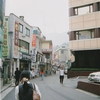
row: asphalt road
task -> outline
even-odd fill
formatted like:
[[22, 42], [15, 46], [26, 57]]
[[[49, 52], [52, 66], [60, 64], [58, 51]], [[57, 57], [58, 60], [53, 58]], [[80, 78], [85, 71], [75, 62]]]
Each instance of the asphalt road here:
[[[77, 88], [77, 82], [81, 80], [87, 81], [86, 80], [88, 79], [85, 77], [79, 77], [75, 78], [67, 79], [67, 77], [65, 74], [64, 82], [63, 86], [61, 83], [60, 85], [58, 71], [57, 74], [54, 74], [50, 76], [44, 77], [44, 79], [42, 82], [40, 78], [36, 78], [30, 81], [36, 83], [38, 86], [41, 92], [42, 96], [41, 100], [100, 100], [100, 96], [94, 94], [78, 89]], [[15, 100], [14, 95], [14, 88], [2, 99], [5, 100]], [[12, 88], [11, 86], [10, 88]]]

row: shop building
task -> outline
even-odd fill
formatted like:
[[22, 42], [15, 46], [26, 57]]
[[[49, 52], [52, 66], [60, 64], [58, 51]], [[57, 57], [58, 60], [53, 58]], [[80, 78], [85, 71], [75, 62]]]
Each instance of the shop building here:
[[41, 61], [42, 63], [42, 55], [43, 57], [42, 48], [42, 41], [46, 41], [45, 40], [44, 36], [43, 36], [41, 31], [39, 27], [35, 27], [34, 25], [33, 29], [33, 33], [32, 44], [32, 66], [34, 66], [34, 70], [36, 70], [38, 76], [39, 74], [39, 65]]
[[5, 10], [5, 4], [6, 0], [0, 0], [0, 89], [1, 89], [3, 85], [3, 81], [2, 76], [3, 78], [2, 73], [3, 75], [2, 71], [2, 67], [3, 57], [2, 56], [3, 48], [4, 34], [4, 29], [3, 31], [4, 26], [4, 22]]
[[57, 46], [56, 50], [54, 52], [54, 64], [57, 65], [63, 65], [64, 67], [68, 65], [67, 64], [68, 60], [70, 60], [70, 50], [67, 44], [65, 43], [59, 46]]
[[3, 71], [5, 72], [4, 75], [7, 80], [10, 79], [11, 79], [12, 76], [14, 76], [14, 73], [17, 67], [18, 68], [21, 70], [27, 69], [29, 70], [31, 66], [31, 59], [32, 41], [31, 43], [32, 39], [32, 26], [31, 26], [26, 22], [24, 20], [24, 16], [19, 16], [19, 17], [15, 15], [12, 12], [10, 15], [5, 17], [5, 29], [4, 38], [5, 36], [4, 43], [4, 47], [3, 56], [4, 60], [3, 65]]
[[[69, 77], [82, 75], [87, 75], [91, 72], [100, 70], [100, 63], [99, 59], [100, 51], [100, 1], [98, 0], [69, 0], [69, 34], [70, 44], [70, 48], [73, 53], [75, 57], [75, 62], [73, 62], [70, 70]], [[74, 75], [73, 73], [72, 71], [74, 71]], [[78, 72], [81, 71], [81, 73]]]
[[45, 64], [45, 68], [46, 74], [51, 74], [52, 70], [52, 62], [53, 64], [52, 58], [53, 48], [52, 50], [53, 43], [52, 45], [52, 40], [46, 40], [42, 42], [42, 49], [43, 57], [42, 62], [46, 63]]

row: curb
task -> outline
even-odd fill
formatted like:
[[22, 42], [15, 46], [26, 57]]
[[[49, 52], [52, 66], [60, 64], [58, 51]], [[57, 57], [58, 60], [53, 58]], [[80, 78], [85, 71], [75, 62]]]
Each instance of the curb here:
[[0, 94], [1, 93], [11, 86], [13, 84], [10, 84], [8, 85], [4, 88], [0, 90]]

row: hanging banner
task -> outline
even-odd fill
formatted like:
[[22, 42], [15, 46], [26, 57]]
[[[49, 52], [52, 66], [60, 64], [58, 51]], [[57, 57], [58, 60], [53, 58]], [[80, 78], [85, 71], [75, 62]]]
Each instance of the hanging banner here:
[[8, 17], [5, 17], [4, 24], [4, 45], [3, 52], [3, 56], [8, 56], [9, 55], [8, 52], [8, 46], [9, 48], [8, 43]]
[[19, 57], [18, 49], [20, 48], [18, 46], [19, 42], [18, 44], [19, 40], [19, 23], [17, 22], [15, 22], [15, 33], [14, 37], [15, 35], [14, 40], [14, 57], [17, 58]]
[[37, 35], [33, 34], [32, 41], [32, 47], [36, 47], [36, 36]]

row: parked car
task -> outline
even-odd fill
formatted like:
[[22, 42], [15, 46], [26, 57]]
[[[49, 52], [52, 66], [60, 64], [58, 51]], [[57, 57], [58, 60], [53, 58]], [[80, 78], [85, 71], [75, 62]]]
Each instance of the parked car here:
[[100, 71], [98, 72], [94, 72], [89, 74], [88, 79], [90, 81], [96, 82], [100, 82]]

